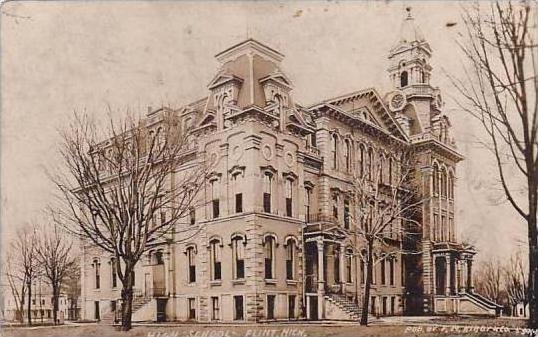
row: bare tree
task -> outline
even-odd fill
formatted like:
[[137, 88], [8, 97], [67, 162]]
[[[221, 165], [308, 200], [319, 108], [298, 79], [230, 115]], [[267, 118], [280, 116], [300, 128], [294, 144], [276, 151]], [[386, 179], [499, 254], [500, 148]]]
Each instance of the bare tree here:
[[[538, 110], [537, 99], [538, 81], [537, 72], [538, 68], [537, 47], [535, 40], [538, 20], [531, 1], [521, 1], [516, 4], [509, 2], [499, 2], [487, 5], [477, 4], [463, 13], [466, 41], [459, 44], [470, 65], [465, 78], [452, 79], [462, 98], [458, 103], [461, 108], [479, 121], [489, 140], [489, 146], [497, 166], [503, 192], [510, 204], [524, 220], [527, 224], [529, 251], [529, 279], [530, 327], [538, 329], [538, 241], [537, 220], [538, 198]], [[515, 184], [523, 184], [523, 193], [517, 195], [521, 188]]]
[[174, 111], [163, 110], [162, 121], [150, 125], [145, 118], [129, 116], [118, 122], [110, 118], [105, 132], [89, 115], [77, 114], [69, 127], [61, 133], [62, 138], [61, 155], [68, 175], [55, 175], [53, 180], [61, 194], [62, 205], [56, 213], [56, 220], [77, 235], [113, 256], [118, 278], [122, 284], [121, 298], [122, 330], [131, 329], [134, 276], [135, 267], [143, 255], [156, 245], [165, 243], [175, 235], [178, 225], [187, 215], [197, 193], [203, 186], [207, 173], [205, 159], [193, 154], [193, 143], [187, 142], [188, 134], [181, 129]]
[[483, 295], [496, 303], [503, 304], [507, 304], [504, 277], [504, 267], [500, 261], [496, 258], [491, 258], [486, 261], [482, 262], [477, 270], [474, 278], [475, 280], [474, 285], [477, 292]]
[[15, 258], [15, 250], [13, 244], [6, 253], [3, 266], [3, 277], [5, 278], [15, 305], [15, 320], [17, 320], [21, 323], [24, 323], [24, 308], [25, 296], [27, 289], [27, 284], [25, 280], [24, 272], [14, 260]]
[[52, 292], [53, 316], [54, 324], [58, 323], [59, 298], [61, 289], [68, 276], [73, 270], [77, 269], [76, 260], [72, 247], [72, 243], [60, 229], [55, 224], [52, 228], [43, 227], [39, 233], [39, 239], [37, 240], [36, 255], [44, 277], [47, 283], [51, 286]]
[[28, 326], [32, 324], [31, 310], [32, 302], [32, 285], [39, 276], [41, 271], [38, 263], [36, 246], [37, 240], [34, 227], [27, 225], [17, 231], [15, 239], [10, 245], [6, 259], [5, 274], [12, 293], [16, 302], [16, 307], [20, 312], [20, 320], [23, 321], [24, 303], [26, 303], [27, 317]]
[[413, 152], [400, 148], [401, 156], [388, 165], [380, 160], [375, 160], [370, 154], [367, 168], [364, 159], [358, 174], [353, 178], [353, 198], [355, 209], [353, 217], [353, 230], [356, 241], [356, 247], [365, 247], [357, 253], [366, 267], [360, 324], [367, 325], [370, 296], [374, 266], [400, 254], [414, 253], [405, 251], [403, 241], [407, 236], [411, 237], [417, 232], [410, 229], [417, 227], [416, 215], [424, 201], [412, 186], [414, 178]]
[[76, 265], [67, 276], [63, 285], [63, 290], [66, 294], [69, 307], [68, 308], [68, 319], [75, 320], [80, 319], [79, 315], [78, 300], [80, 296], [81, 292], [81, 283], [80, 256], [78, 253], [75, 258], [76, 259], [74, 263]]
[[521, 303], [525, 309], [528, 304], [528, 278], [526, 270], [528, 270], [525, 265], [522, 258], [521, 253], [518, 252], [511, 257], [504, 269], [503, 277], [507, 296], [508, 303], [511, 307], [513, 315], [513, 309], [517, 304]]

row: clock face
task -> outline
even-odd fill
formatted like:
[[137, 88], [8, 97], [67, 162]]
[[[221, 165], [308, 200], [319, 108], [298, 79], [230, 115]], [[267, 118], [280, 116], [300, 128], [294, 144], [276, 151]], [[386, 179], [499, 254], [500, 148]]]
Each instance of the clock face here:
[[406, 99], [404, 94], [401, 92], [397, 92], [392, 95], [392, 96], [389, 103], [389, 106], [391, 110], [396, 111], [403, 109], [406, 103]]

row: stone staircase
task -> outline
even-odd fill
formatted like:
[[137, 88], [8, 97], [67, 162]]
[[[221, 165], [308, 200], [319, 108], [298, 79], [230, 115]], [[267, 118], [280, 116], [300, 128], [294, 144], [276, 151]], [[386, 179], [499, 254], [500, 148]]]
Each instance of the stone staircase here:
[[346, 296], [339, 294], [330, 294], [325, 296], [325, 300], [329, 302], [338, 308], [346, 315], [348, 320], [353, 320], [355, 321], [360, 319], [361, 313], [361, 308], [359, 308], [355, 302], [349, 300]]
[[[121, 321], [121, 308], [120, 301], [117, 301], [116, 311], [110, 311], [106, 313], [101, 316], [101, 322], [108, 324], [115, 324], [115, 318], [118, 322]], [[135, 295], [133, 299], [132, 308], [132, 312], [133, 314], [138, 310], [151, 301], [152, 298], [139, 295]]]

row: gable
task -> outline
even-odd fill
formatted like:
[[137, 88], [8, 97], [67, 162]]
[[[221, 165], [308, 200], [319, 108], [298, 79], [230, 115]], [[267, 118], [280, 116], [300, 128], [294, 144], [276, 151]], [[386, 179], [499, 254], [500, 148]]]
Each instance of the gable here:
[[399, 124], [394, 118], [385, 105], [379, 94], [373, 88], [355, 92], [325, 101], [327, 103], [349, 114], [386, 131], [397, 138], [408, 141], [408, 137]]

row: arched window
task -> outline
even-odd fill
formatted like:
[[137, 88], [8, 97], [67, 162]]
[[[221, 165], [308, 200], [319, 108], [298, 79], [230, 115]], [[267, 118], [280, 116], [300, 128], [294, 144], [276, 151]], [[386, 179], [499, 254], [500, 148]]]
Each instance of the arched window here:
[[448, 174], [448, 196], [450, 199], [454, 199], [454, 175], [451, 170]]
[[155, 264], [159, 265], [164, 264], [163, 256], [163, 252], [160, 250], [155, 253]]
[[98, 259], [94, 259], [93, 262], [94, 269], [94, 273], [95, 289], [100, 289], [100, 263]]
[[294, 280], [296, 277], [296, 270], [295, 272], [296, 264], [296, 258], [297, 248], [295, 238], [291, 237], [287, 239], [286, 244], [286, 279], [289, 280]]
[[188, 265], [187, 278], [189, 283], [193, 283], [196, 282], [196, 252], [195, 247], [191, 246], [186, 249], [186, 253]]
[[346, 271], [346, 283], [353, 283], [352, 276], [353, 255], [353, 252], [349, 247], [346, 251], [346, 256], [345, 254], [346, 262], [346, 267], [345, 265]]
[[111, 268], [111, 282], [112, 288], [116, 288], [117, 286], [117, 271], [116, 258], [111, 258], [110, 262]]
[[369, 180], [372, 180], [372, 176], [373, 172], [374, 162], [373, 150], [374, 149], [370, 148], [368, 150], [368, 176]]
[[408, 75], [407, 71], [403, 71], [400, 76], [400, 87], [406, 87], [408, 84]]
[[312, 188], [311, 186], [307, 187], [305, 185], [305, 218], [306, 222], [310, 222], [311, 216], [311, 202]]
[[346, 167], [346, 171], [349, 172], [351, 168], [351, 149], [350, 142], [347, 138], [345, 141], [345, 144], [344, 155]]
[[286, 216], [291, 217], [293, 216], [293, 188], [293, 181], [290, 179], [285, 179], [285, 198], [286, 212]]
[[265, 279], [275, 279], [275, 239], [272, 235], [267, 235], [264, 239], [263, 245], [264, 251]]
[[441, 185], [440, 187], [442, 196], [445, 197], [447, 196], [447, 172], [445, 167], [442, 167], [441, 172]]
[[222, 276], [221, 267], [221, 241], [218, 239], [213, 239], [209, 242], [210, 246], [210, 253], [211, 275], [211, 280], [221, 280]]
[[338, 144], [337, 135], [333, 133], [332, 138], [331, 148], [332, 154], [332, 161], [333, 169], [337, 169], [337, 154], [338, 156], [337, 150]]
[[273, 175], [269, 172], [265, 172], [264, 176], [263, 189], [263, 208], [264, 212], [269, 213], [271, 213], [271, 201], [272, 185], [272, 181]]
[[245, 260], [244, 260], [246, 240], [244, 236], [240, 235], [236, 235], [232, 237], [232, 245], [233, 267], [233, 271], [234, 279], [244, 279], [245, 275]]

